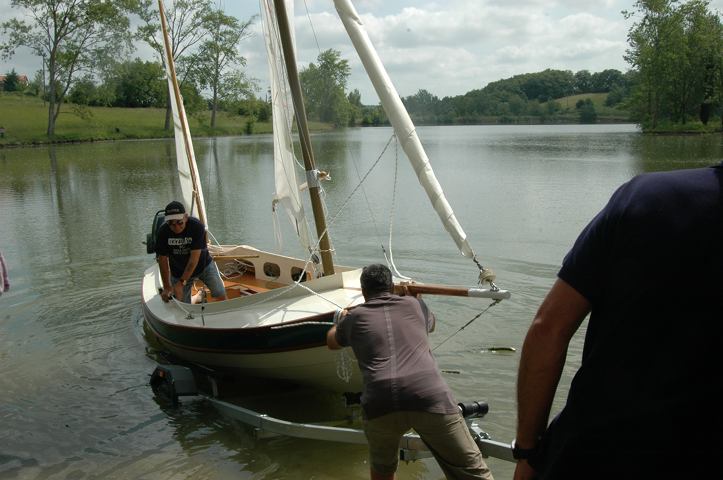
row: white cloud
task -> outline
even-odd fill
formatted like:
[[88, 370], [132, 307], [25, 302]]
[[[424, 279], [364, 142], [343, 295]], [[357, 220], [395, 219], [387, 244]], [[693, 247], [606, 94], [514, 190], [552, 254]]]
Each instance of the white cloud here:
[[[622, 59], [626, 46], [626, 35], [630, 24], [619, 11], [633, 8], [632, 0], [357, 0], [355, 5], [399, 93], [405, 96], [424, 88], [439, 97], [462, 94], [497, 80], [519, 74], [554, 68], [576, 71], [586, 69], [594, 72], [609, 68], [624, 70], [628, 67]], [[330, 0], [296, 0], [295, 24], [297, 29], [298, 61], [302, 66], [316, 60], [318, 53], [329, 48], [340, 50], [352, 67], [351, 88], [359, 88], [365, 103], [376, 103], [376, 97]], [[266, 88], [267, 70], [260, 24], [256, 23], [256, 36], [243, 42], [240, 49], [248, 61], [247, 73], [261, 81], [262, 91]], [[26, 52], [8, 61], [0, 60], [0, 71], [12, 68], [30, 75], [40, 68], [40, 61]], [[243, 1], [226, 3], [229, 13], [245, 19], [258, 13], [258, 2]], [[0, 0], [0, 18], [6, 19], [12, 11], [9, 0]], [[712, 8], [723, 8], [723, 0], [713, 0]], [[134, 55], [146, 55], [145, 49]]]

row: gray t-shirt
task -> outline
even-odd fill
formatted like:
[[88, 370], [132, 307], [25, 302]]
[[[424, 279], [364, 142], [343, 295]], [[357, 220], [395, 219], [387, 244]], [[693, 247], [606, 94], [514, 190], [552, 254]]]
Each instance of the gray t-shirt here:
[[367, 418], [371, 419], [396, 411], [423, 411], [432, 413], [451, 414], [458, 412], [458, 407], [449, 388], [441, 376], [428, 342], [428, 332], [434, 328], [435, 318], [422, 301], [414, 297], [386, 294], [370, 300], [355, 308], [338, 323], [335, 340], [342, 346], [352, 346], [363, 376], [364, 390], [362, 396], [362, 407]]

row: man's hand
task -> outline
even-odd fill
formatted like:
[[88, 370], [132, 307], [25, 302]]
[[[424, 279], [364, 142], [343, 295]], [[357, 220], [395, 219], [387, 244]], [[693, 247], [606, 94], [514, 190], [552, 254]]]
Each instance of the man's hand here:
[[161, 297], [163, 301], [167, 303], [170, 299], [173, 293], [172, 289], [170, 288], [164, 288], [161, 293]]

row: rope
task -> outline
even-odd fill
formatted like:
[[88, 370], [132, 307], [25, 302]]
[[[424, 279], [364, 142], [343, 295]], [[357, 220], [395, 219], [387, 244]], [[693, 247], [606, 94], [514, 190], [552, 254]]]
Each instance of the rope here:
[[242, 275], [248, 270], [248, 266], [239, 260], [234, 258], [234, 263], [226, 263], [223, 271], [220, 271], [220, 274], [225, 278], [229, 278], [233, 276], [237, 276]]
[[339, 378], [346, 383], [349, 383], [351, 379], [353, 371], [352, 366], [352, 362], [347, 353], [346, 349], [342, 349], [339, 353], [337, 357], [337, 366], [336, 371], [338, 378]]
[[[399, 143], [398, 140], [395, 144], [395, 157], [393, 190], [389, 221], [389, 257], [387, 258], [387, 262], [396, 276], [404, 280], [411, 280], [411, 278], [403, 275], [399, 272], [394, 262], [393, 255], [392, 241], [393, 233], [393, 224], [394, 214], [396, 207], [396, 201], [398, 181], [398, 147]], [[385, 254], [386, 259], [386, 251]]]
[[320, 46], [318, 40], [314, 27], [310, 14], [307, 2], [308, 1], [304, 0], [305, 9], [306, 11], [308, 20], [313, 33], [319, 55], [321, 54]]
[[444, 344], [453, 337], [460, 333], [463, 330], [481, 316], [485, 313], [492, 307], [498, 304], [502, 300], [494, 300], [491, 304], [475, 316], [461, 327], [455, 332], [446, 338], [440, 343], [431, 350], [434, 351], [438, 348]]
[[270, 329], [279, 329], [292, 328], [300, 326], [317, 325], [327, 326], [331, 326], [336, 325], [332, 322], [312, 321], [305, 321], [307, 322], [302, 322], [290, 324], [282, 325], [271, 326]]

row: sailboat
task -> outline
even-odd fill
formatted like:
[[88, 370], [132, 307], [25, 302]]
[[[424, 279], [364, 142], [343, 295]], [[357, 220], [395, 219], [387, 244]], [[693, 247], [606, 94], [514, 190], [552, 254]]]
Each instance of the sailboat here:
[[[361, 391], [361, 377], [350, 349], [332, 351], [326, 348], [325, 336], [339, 310], [353, 308], [364, 301], [359, 280], [362, 269], [337, 265], [333, 261], [320, 191], [320, 172], [315, 166], [296, 66], [293, 32], [289, 20], [293, 0], [262, 0], [262, 14], [271, 81], [276, 185], [274, 205], [285, 209], [309, 257], [305, 259], [289, 257], [247, 245], [209, 245], [209, 250], [223, 275], [228, 299], [190, 304], [177, 301], [163, 302], [159, 293], [162, 283], [158, 265], [146, 269], [142, 282], [142, 304], [147, 331], [162, 348], [183, 361], [215, 369], [229, 370], [245, 376], [288, 380], [296, 383], [343, 392]], [[509, 291], [496, 288], [493, 274], [479, 263], [436, 178], [413, 125], [366, 33], [360, 18], [349, 0], [334, 0], [336, 8], [377, 92], [399, 140], [434, 208], [462, 254], [474, 262], [480, 273], [480, 283], [472, 287], [421, 283], [395, 277], [395, 289], [402, 294], [433, 294], [488, 298], [497, 301], [510, 297]], [[173, 112], [178, 170], [185, 205], [190, 213], [209, 226], [189, 129], [175, 73], [162, 0], [158, 0], [165, 47], [165, 59]], [[317, 240], [312, 242], [306, 219], [296, 168], [291, 130], [293, 119], [297, 126], [305, 170], [304, 190], [308, 190], [315, 221]], [[149, 245], [153, 243], [153, 233], [164, 220], [160, 211], [154, 220]]]

